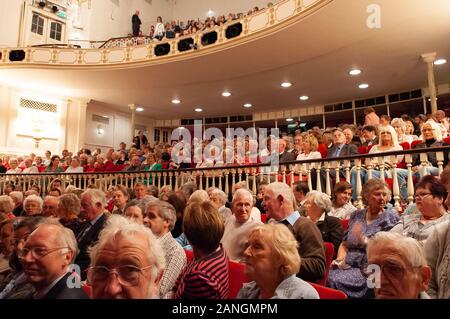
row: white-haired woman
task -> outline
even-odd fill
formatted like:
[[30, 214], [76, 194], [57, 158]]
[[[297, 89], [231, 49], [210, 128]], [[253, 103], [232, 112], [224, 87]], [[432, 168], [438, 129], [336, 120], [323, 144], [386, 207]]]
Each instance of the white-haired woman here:
[[399, 216], [397, 212], [391, 209], [385, 209], [390, 197], [390, 192], [385, 183], [378, 179], [372, 179], [363, 185], [362, 192], [363, 203], [368, 207], [357, 211], [351, 215], [347, 231], [339, 248], [336, 260], [332, 264], [334, 269], [330, 270], [327, 285], [332, 288], [340, 290], [347, 294], [351, 298], [366, 298], [371, 296], [371, 292], [367, 285], [367, 281], [361, 271], [361, 267], [366, 264], [367, 258], [365, 250], [367, 241], [379, 231], [388, 231], [399, 222]]
[[336, 252], [337, 252], [342, 241], [343, 235], [343, 229], [339, 218], [333, 217], [328, 215], [332, 207], [332, 203], [329, 197], [324, 193], [317, 191], [311, 191], [306, 195], [304, 205], [306, 216], [314, 222], [320, 231], [324, 242], [332, 243]]
[[406, 127], [406, 123], [400, 118], [393, 118], [391, 122], [392, 127], [394, 128], [397, 134], [398, 142], [399, 143], [407, 142], [411, 145], [412, 141], [414, 140], [412, 135], [406, 135], [405, 133]]
[[26, 197], [23, 203], [24, 210], [25, 216], [29, 216], [40, 215], [42, 214], [43, 202], [42, 198], [36, 195], [28, 195], [30, 196]]
[[6, 195], [1, 195], [0, 198], [0, 215], [3, 214], [9, 218], [13, 218], [15, 217], [12, 213], [15, 207], [14, 201], [13, 200], [10, 196]]
[[[434, 120], [430, 120], [423, 124], [421, 129], [422, 135], [421, 134], [422, 143], [416, 144], [412, 149], [422, 149], [438, 147], [449, 145], [442, 140], [442, 134], [440, 128]], [[428, 158], [426, 170], [426, 175], [431, 175], [436, 176], [439, 174], [438, 167], [438, 163], [437, 156], [436, 152], [428, 152], [427, 155]], [[412, 155], [412, 168], [413, 172], [421, 178], [423, 177], [421, 166], [420, 154], [418, 153]], [[444, 158], [444, 163], [448, 163], [448, 152], [443, 152]]]
[[244, 284], [236, 299], [319, 299], [317, 291], [309, 284], [296, 276], [300, 268], [301, 262], [297, 247], [298, 243], [289, 229], [283, 225], [277, 224], [267, 224], [259, 226], [252, 231], [249, 237], [248, 246], [244, 253], [245, 257], [245, 273], [253, 279], [252, 282]]
[[214, 206], [218, 209], [219, 214], [220, 214], [224, 221], [229, 217], [232, 215], [231, 210], [225, 206], [228, 200], [226, 193], [221, 190], [217, 188], [213, 188], [209, 193], [209, 196], [210, 200]]

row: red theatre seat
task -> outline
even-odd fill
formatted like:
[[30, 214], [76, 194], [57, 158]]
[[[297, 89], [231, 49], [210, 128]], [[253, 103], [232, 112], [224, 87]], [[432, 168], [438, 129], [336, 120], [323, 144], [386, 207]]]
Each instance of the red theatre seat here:
[[185, 249], [184, 251], [186, 255], [187, 261], [188, 264], [194, 257], [193, 252], [194, 251], [188, 250]]
[[342, 219], [340, 220], [343, 231], [345, 233], [348, 227], [349, 221], [348, 219]]
[[89, 298], [92, 298], [92, 287], [89, 285], [86, 284], [82, 286], [83, 291], [87, 294]]
[[326, 145], [322, 143], [321, 142], [318, 146], [318, 150], [320, 153], [322, 157], [322, 158], [326, 158], [327, 156], [327, 152], [328, 150]]
[[325, 246], [326, 266], [326, 271], [324, 275], [324, 277], [317, 281], [317, 284], [324, 286], [326, 286], [327, 278], [328, 280], [329, 269], [330, 269], [334, 254], [334, 246], [332, 243], [326, 242], [325, 243], [324, 242]]
[[450, 136], [443, 138], [443, 140], [445, 143], [450, 145]]
[[368, 148], [365, 146], [359, 146], [358, 149], [358, 153], [361, 154], [367, 154], [368, 152]]
[[265, 224], [267, 220], [267, 215], [265, 214], [261, 214], [261, 222]]
[[245, 265], [240, 263], [239, 263], [229, 260], [229, 267], [228, 265], [229, 273], [229, 294], [228, 299], [235, 299], [237, 296], [240, 290], [245, 282], [249, 282], [252, 280], [246, 276], [244, 272], [245, 270]]
[[417, 144], [422, 143], [422, 140], [416, 140], [415, 142], [414, 140], [411, 144], [411, 149], [415, 148], [415, 147]]
[[308, 283], [310, 284], [315, 288], [319, 295], [320, 299], [347, 299], [347, 295], [341, 291], [326, 287], [316, 284], [312, 283]]

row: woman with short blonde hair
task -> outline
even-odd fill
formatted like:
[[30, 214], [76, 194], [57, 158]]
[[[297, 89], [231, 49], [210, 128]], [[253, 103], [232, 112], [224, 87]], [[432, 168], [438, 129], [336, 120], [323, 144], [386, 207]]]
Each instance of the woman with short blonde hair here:
[[296, 276], [300, 269], [301, 261], [298, 251], [298, 243], [291, 232], [286, 226], [279, 224], [265, 224], [254, 229], [249, 236], [249, 244], [244, 253], [246, 267], [245, 271], [247, 275], [251, 277], [253, 281], [244, 285], [237, 297], [239, 299], [267, 299], [271, 298], [278, 299], [318, 299], [319, 297], [315, 289], [309, 284]]

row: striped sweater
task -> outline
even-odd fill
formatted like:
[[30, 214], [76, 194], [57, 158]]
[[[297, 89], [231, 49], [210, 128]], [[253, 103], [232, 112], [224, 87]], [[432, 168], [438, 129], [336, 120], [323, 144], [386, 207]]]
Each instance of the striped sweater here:
[[205, 257], [198, 260], [192, 259], [184, 269], [178, 278], [173, 290], [175, 294], [174, 299], [227, 299], [229, 292], [229, 283], [228, 258], [223, 248], [221, 246], [218, 250]]

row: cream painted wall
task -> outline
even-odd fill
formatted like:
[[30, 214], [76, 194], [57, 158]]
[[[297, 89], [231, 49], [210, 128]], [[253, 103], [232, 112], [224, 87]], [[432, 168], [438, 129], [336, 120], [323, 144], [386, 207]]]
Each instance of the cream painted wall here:
[[18, 46], [19, 35], [20, 27], [20, 18], [22, 10], [22, 6], [23, 0], [1, 0], [0, 19], [0, 47], [14, 47]]
[[[85, 146], [88, 148], [93, 149], [98, 147], [105, 151], [109, 148], [118, 149], [121, 141], [125, 142], [128, 148], [130, 147], [132, 142], [130, 134], [131, 128], [131, 113], [124, 113], [109, 109], [106, 107], [92, 102], [88, 104], [86, 115], [86, 129]], [[147, 137], [152, 144], [154, 133], [154, 120], [137, 114], [136, 117], [136, 124], [142, 125], [146, 126], [148, 132]], [[107, 116], [109, 120], [109, 124], [102, 123], [93, 121], [92, 116], [93, 114], [101, 116]], [[103, 134], [98, 134], [98, 129], [100, 128], [104, 130]]]

